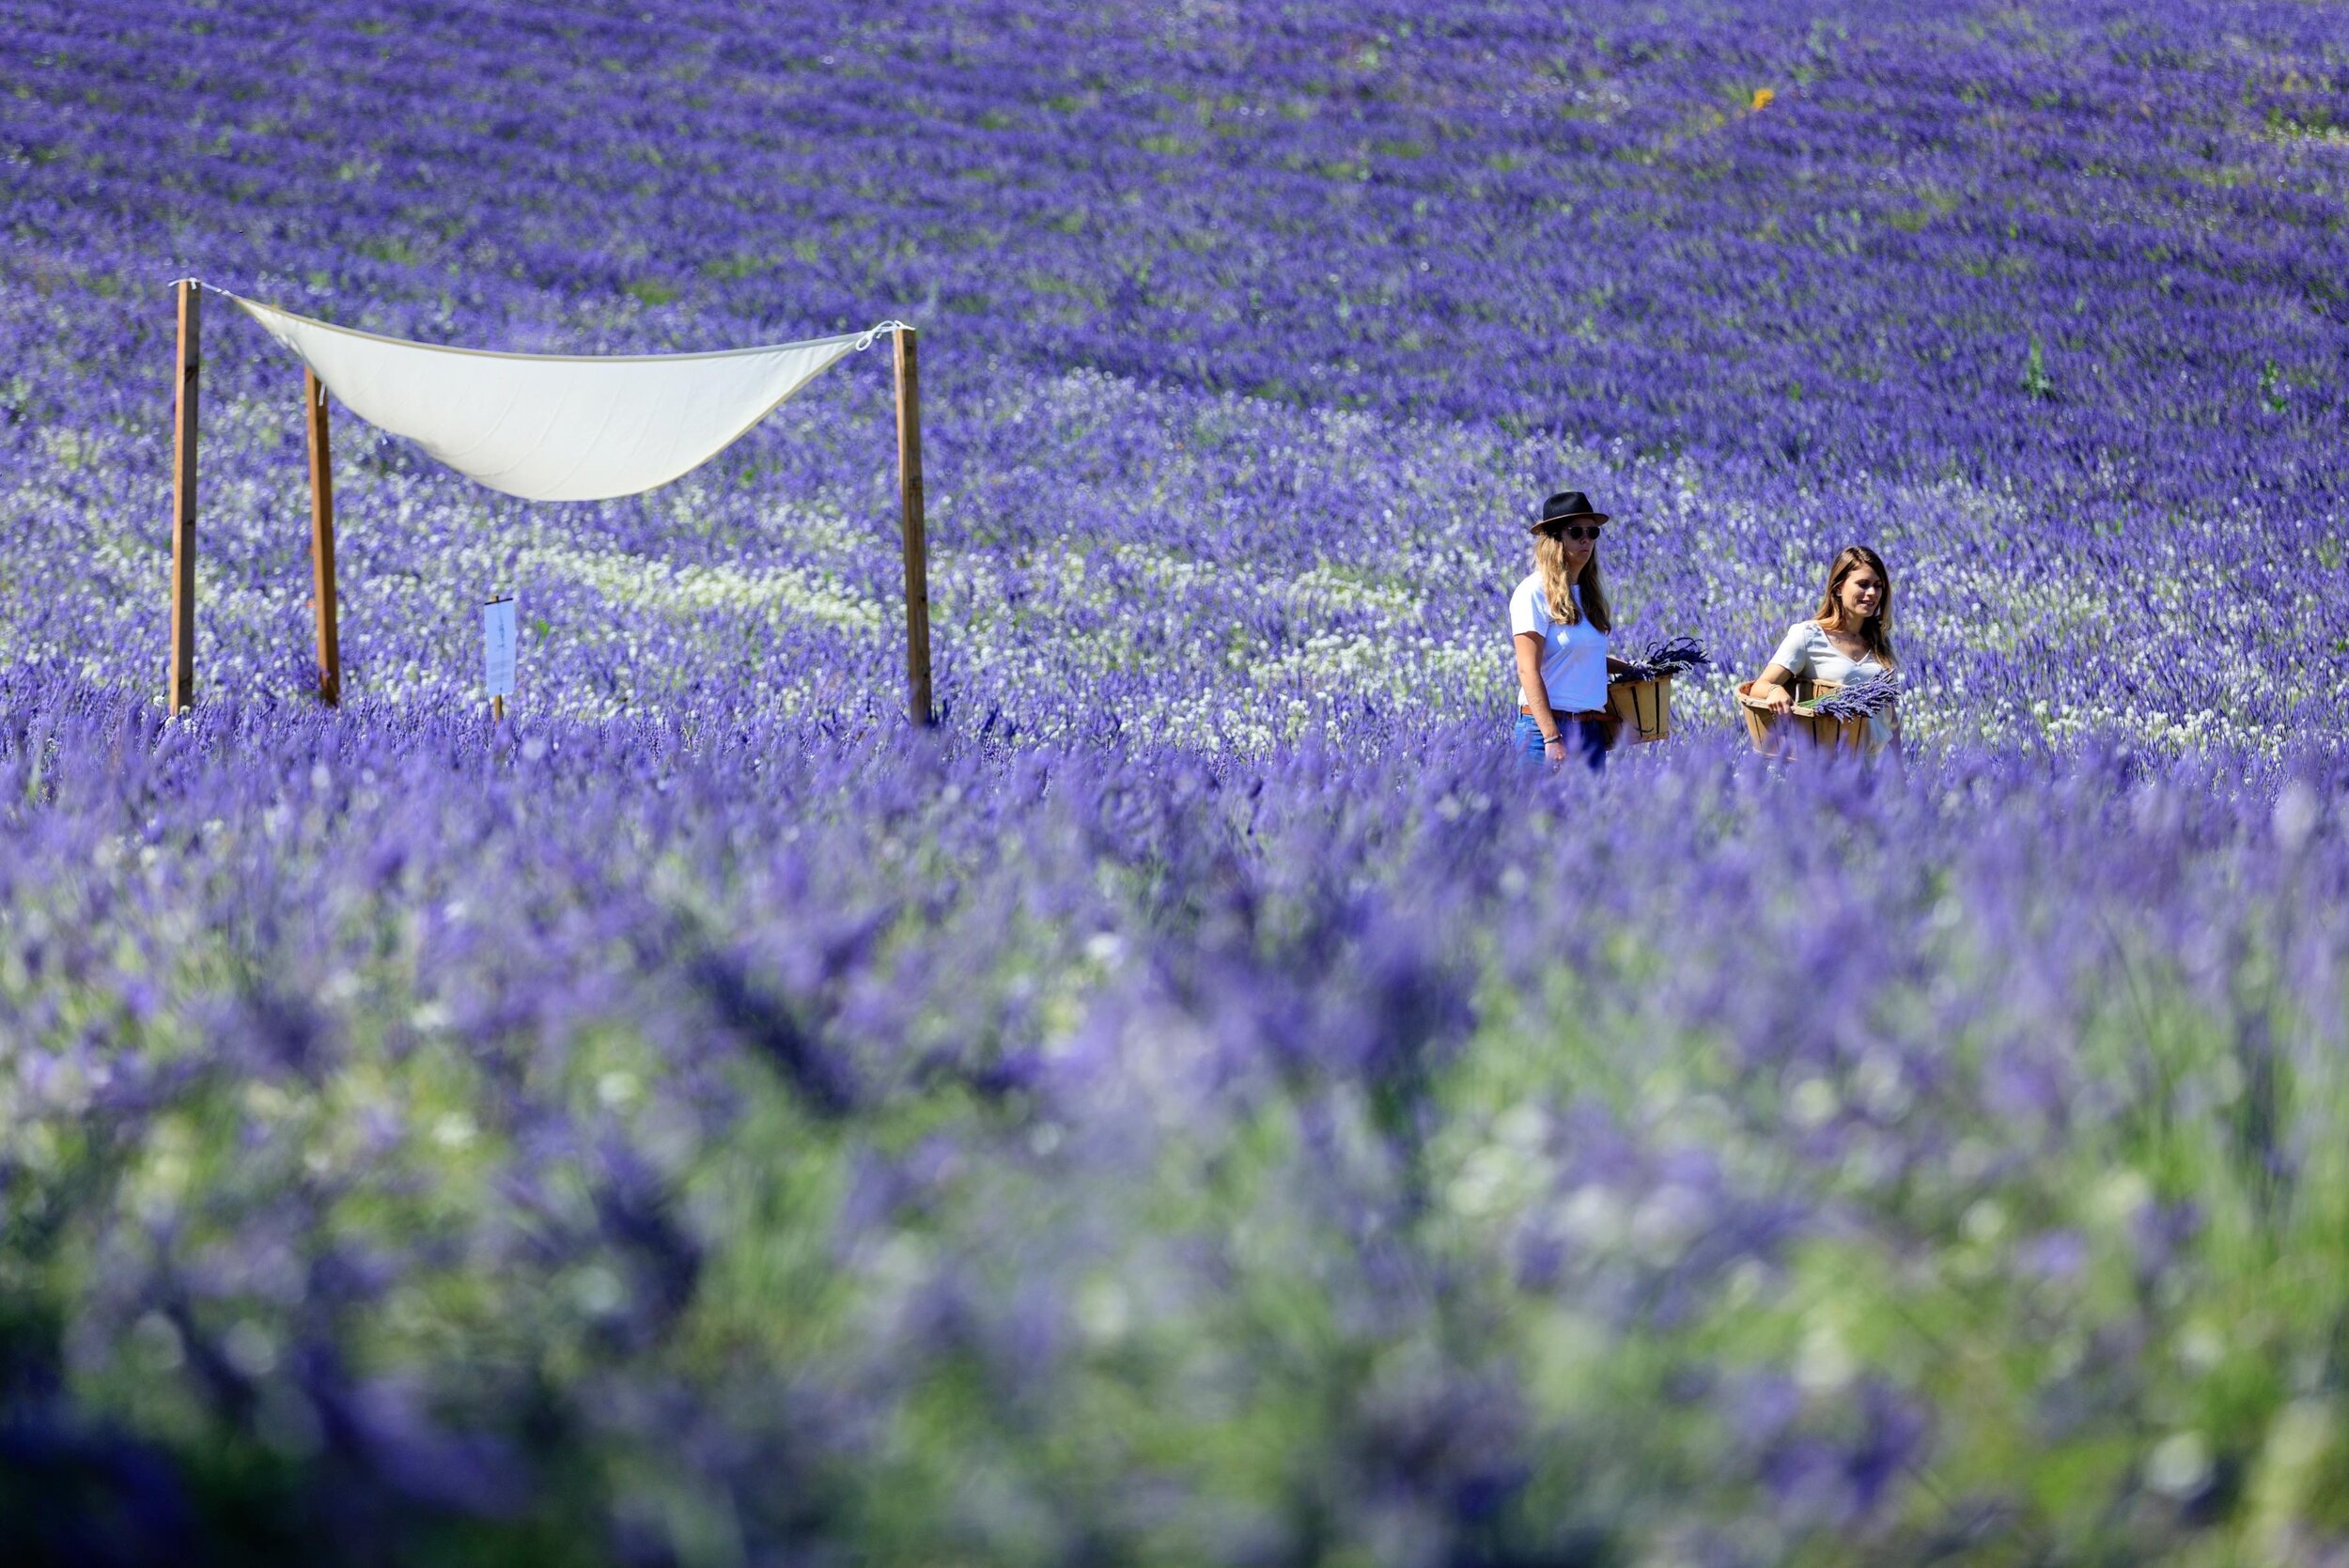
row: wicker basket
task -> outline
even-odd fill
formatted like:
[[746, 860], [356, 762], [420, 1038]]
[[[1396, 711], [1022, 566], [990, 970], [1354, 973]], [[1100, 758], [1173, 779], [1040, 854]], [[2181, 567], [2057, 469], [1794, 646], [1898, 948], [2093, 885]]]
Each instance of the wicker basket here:
[[1666, 675], [1647, 679], [1625, 679], [1612, 682], [1609, 688], [1609, 707], [1611, 714], [1626, 726], [1624, 733], [1634, 744], [1662, 741], [1670, 731], [1672, 675]]
[[[1867, 717], [1840, 719], [1772, 709], [1750, 696], [1750, 680], [1736, 688], [1740, 708], [1753, 750], [1767, 755], [1783, 756], [1800, 750], [1868, 751], [1873, 720]], [[1797, 703], [1809, 702], [1839, 689], [1838, 683], [1798, 680], [1793, 691]]]

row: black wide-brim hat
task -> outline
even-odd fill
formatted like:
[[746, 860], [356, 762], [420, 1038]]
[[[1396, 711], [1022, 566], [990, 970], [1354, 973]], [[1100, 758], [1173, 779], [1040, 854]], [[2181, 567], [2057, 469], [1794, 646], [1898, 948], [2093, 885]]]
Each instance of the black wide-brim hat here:
[[1554, 523], [1588, 519], [1603, 523], [1608, 520], [1609, 515], [1592, 510], [1584, 492], [1571, 491], [1553, 494], [1544, 502], [1539, 519], [1529, 528], [1531, 532], [1538, 532]]

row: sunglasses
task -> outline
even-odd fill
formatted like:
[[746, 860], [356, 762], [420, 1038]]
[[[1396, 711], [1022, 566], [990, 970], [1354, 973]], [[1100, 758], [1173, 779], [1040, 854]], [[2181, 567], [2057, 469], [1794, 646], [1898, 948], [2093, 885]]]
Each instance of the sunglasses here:
[[1603, 525], [1568, 524], [1548, 530], [1553, 536], [1578, 541], [1588, 539], [1595, 542], [1599, 538]]

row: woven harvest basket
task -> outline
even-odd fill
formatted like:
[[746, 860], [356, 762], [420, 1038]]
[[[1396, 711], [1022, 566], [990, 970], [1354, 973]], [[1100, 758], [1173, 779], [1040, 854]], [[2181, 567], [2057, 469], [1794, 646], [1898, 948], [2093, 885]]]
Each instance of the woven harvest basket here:
[[1611, 715], [1625, 725], [1624, 733], [1634, 743], [1657, 742], [1665, 739], [1670, 730], [1672, 676], [1667, 675], [1648, 679], [1627, 679], [1613, 681], [1609, 688], [1609, 708]]
[[[1788, 755], [1799, 750], [1862, 751], [1868, 750], [1872, 722], [1867, 716], [1842, 720], [1791, 711], [1775, 711], [1750, 696], [1750, 681], [1737, 686], [1739, 705], [1753, 750], [1767, 755]], [[1840, 689], [1835, 682], [1798, 681], [1793, 691], [1797, 703], [1808, 702]]]

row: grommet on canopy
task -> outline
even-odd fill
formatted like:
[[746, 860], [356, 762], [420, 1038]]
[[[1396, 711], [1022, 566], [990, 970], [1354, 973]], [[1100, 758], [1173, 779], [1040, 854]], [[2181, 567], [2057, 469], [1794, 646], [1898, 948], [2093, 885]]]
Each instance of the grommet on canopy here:
[[325, 396], [330, 392], [367, 423], [416, 442], [429, 457], [490, 488], [528, 500], [554, 502], [611, 499], [636, 494], [673, 481], [717, 456], [830, 365], [888, 334], [894, 338], [907, 602], [909, 706], [915, 723], [931, 722], [926, 546], [914, 332], [893, 318], [865, 331], [819, 339], [703, 353], [592, 356], [525, 354], [429, 345], [335, 326], [192, 280], [179, 280], [169, 708], [176, 714], [194, 703], [195, 452], [200, 291], [207, 288], [233, 302], [303, 363], [313, 496], [313, 557], [320, 695], [332, 705], [341, 694]]

